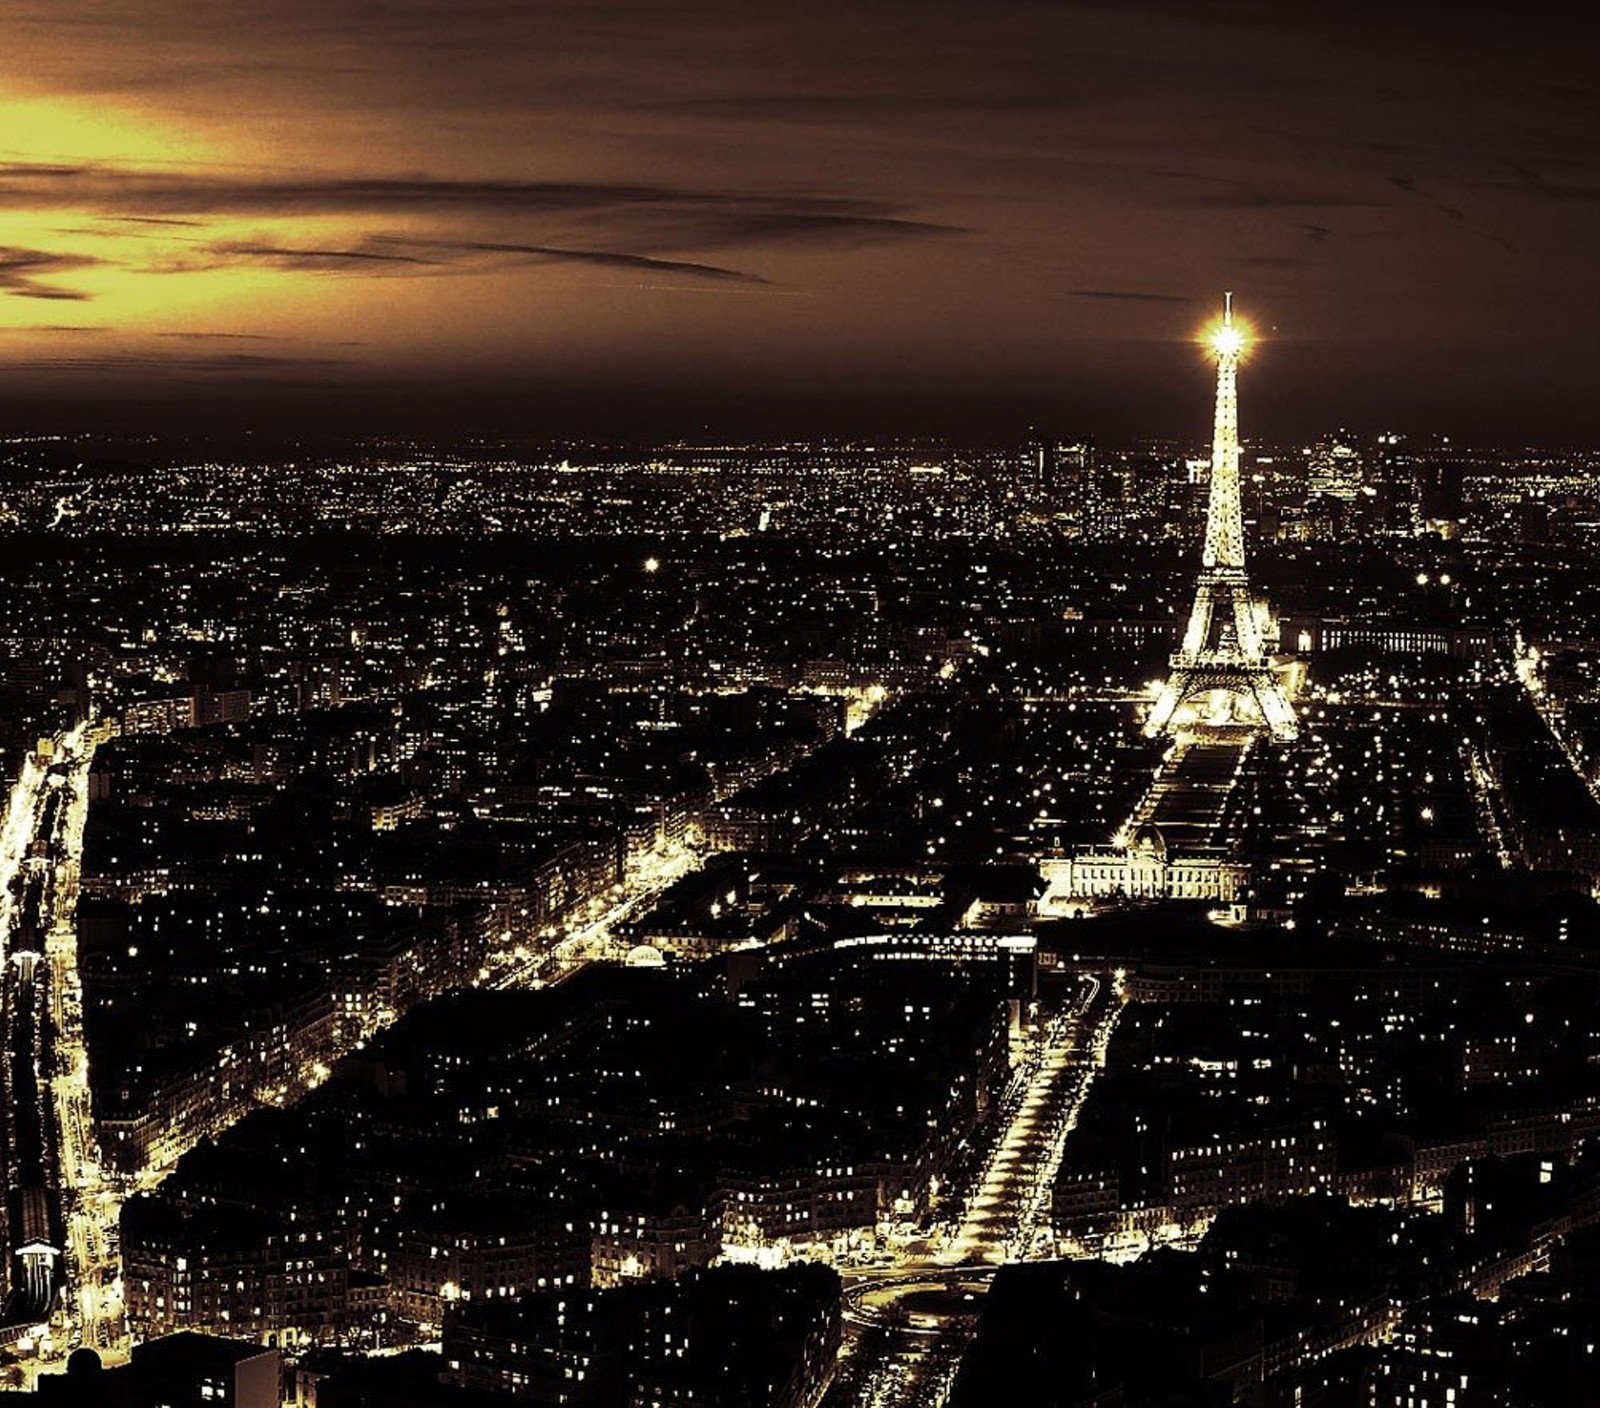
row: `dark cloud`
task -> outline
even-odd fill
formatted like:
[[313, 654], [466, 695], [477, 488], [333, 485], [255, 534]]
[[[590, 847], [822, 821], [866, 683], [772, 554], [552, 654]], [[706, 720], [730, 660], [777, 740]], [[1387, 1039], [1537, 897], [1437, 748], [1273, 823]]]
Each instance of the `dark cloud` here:
[[1593, 178], [1582, 184], [1570, 180], [1562, 181], [1553, 180], [1526, 166], [1516, 166], [1513, 173], [1523, 189], [1545, 200], [1583, 204], [1600, 202], [1600, 181]]
[[1222, 211], [1329, 210], [1381, 210], [1389, 207], [1395, 202], [1339, 194], [1331, 191], [1273, 190], [1237, 186], [1233, 188], [1186, 195], [1173, 201], [1173, 205]]
[[1134, 291], [1079, 289], [1070, 291], [1072, 297], [1084, 299], [1173, 304], [1192, 304], [1195, 300], [1191, 297], [1182, 295]]
[[949, 226], [909, 218], [899, 206], [889, 202], [819, 194], [778, 194], [695, 188], [689, 185], [452, 179], [421, 176], [398, 178], [362, 177], [283, 180], [243, 176], [226, 179], [210, 175], [103, 165], [40, 168], [31, 163], [0, 163], [0, 206], [27, 208], [54, 205], [93, 210], [122, 219], [216, 214], [276, 216], [471, 212], [478, 215], [545, 216], [631, 212], [665, 216], [709, 242], [810, 239], [827, 242], [853, 238], [904, 239], [951, 233]]
[[873, 122], [886, 118], [918, 118], [937, 113], [949, 118], [979, 114], [1006, 115], [1040, 110], [1067, 102], [1076, 105], [1093, 101], [1080, 85], [1069, 92], [1055, 94], [1004, 92], [953, 95], [930, 90], [918, 93], [798, 94], [772, 95], [748, 94], [678, 100], [648, 105], [644, 110], [721, 120], [754, 120], [810, 125], [830, 125]]
[[320, 357], [242, 353], [223, 353], [203, 355], [167, 355], [131, 352], [88, 356], [50, 357], [18, 360], [14, 365], [33, 371], [147, 374], [153, 372], [173, 374], [228, 374], [267, 375], [315, 369], [326, 370], [349, 365], [341, 359]]
[[102, 263], [98, 259], [81, 255], [65, 254], [15, 247], [0, 247], [0, 292], [12, 296], [55, 301], [84, 301], [91, 296], [86, 292], [39, 281]]
[[43, 181], [58, 179], [71, 179], [81, 177], [89, 168], [85, 165], [41, 162], [23, 162], [15, 163], [0, 163], [0, 173], [24, 173], [30, 177]]
[[200, 220], [169, 217], [130, 215], [110, 217], [125, 223], [172, 227], [203, 228], [205, 222]]
[[190, 341], [240, 341], [253, 342], [282, 340], [267, 334], [226, 332], [196, 330], [192, 331], [168, 331], [154, 334], [160, 338]]
[[394, 272], [389, 266], [435, 267], [439, 261], [408, 255], [362, 250], [342, 250], [286, 247], [237, 243], [221, 243], [209, 246], [208, 253], [224, 264], [242, 261], [262, 262], [281, 268], [306, 271], [349, 273], [362, 271], [364, 267], [375, 266], [377, 272]]
[[754, 244], [795, 243], [826, 247], [845, 247], [917, 241], [973, 233], [965, 227], [882, 214], [836, 213], [815, 210], [751, 209], [734, 206], [716, 210], [689, 209], [665, 214], [659, 211], [646, 212], [642, 227], [676, 248]]
[[761, 283], [766, 282], [757, 276], [726, 267], [622, 252], [574, 249], [537, 245], [482, 241], [421, 241], [388, 237], [393, 242], [440, 251], [521, 256], [540, 262], [567, 262], [650, 272], [684, 274], [700, 278]]
[[717, 281], [765, 283], [759, 276], [722, 266], [627, 252], [484, 240], [439, 240], [379, 235], [370, 237], [360, 248], [334, 249], [225, 242], [208, 245], [197, 258], [178, 257], [160, 266], [165, 273], [202, 272], [243, 262], [257, 262], [288, 270], [337, 273], [382, 275], [408, 272], [494, 270], [513, 263], [572, 263], [660, 274], [676, 274]]

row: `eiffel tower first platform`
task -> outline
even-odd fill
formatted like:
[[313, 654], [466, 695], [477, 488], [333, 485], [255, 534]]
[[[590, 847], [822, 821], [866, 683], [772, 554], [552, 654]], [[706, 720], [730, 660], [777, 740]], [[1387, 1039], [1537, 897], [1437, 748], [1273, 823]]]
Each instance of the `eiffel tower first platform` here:
[[1246, 570], [1240, 495], [1237, 408], [1237, 369], [1246, 344], [1245, 333], [1232, 319], [1232, 294], [1226, 294], [1223, 319], [1209, 340], [1218, 364], [1214, 432], [1204, 552], [1194, 602], [1179, 650], [1171, 658], [1171, 673], [1146, 718], [1143, 731], [1150, 737], [1216, 727], [1268, 732], [1275, 739], [1288, 741], [1299, 734], [1294, 710], [1264, 643], [1267, 622], [1251, 591]]

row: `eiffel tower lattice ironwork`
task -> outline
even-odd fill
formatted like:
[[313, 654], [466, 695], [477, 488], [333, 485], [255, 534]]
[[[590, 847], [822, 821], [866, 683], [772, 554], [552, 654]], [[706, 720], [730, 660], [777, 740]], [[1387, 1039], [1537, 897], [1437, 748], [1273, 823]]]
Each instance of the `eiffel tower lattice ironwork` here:
[[1235, 706], [1229, 724], [1245, 723], [1269, 731], [1275, 739], [1291, 739], [1299, 732], [1294, 710], [1263, 643], [1263, 627], [1246, 573], [1240, 492], [1237, 408], [1237, 370], [1246, 339], [1232, 317], [1232, 293], [1226, 294], [1223, 321], [1210, 340], [1218, 364], [1213, 446], [1204, 551], [1194, 603], [1179, 650], [1171, 658], [1171, 672], [1144, 723], [1147, 736], [1179, 732], [1180, 706], [1220, 692]]

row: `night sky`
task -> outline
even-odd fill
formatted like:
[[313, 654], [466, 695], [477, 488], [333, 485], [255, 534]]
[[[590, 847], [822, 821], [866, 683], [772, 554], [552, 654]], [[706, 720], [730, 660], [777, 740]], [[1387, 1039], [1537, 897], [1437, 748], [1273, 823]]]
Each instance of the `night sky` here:
[[1032, 423], [1059, 435], [1204, 437], [1209, 415], [1207, 374], [1193, 335], [1229, 287], [1262, 336], [1243, 383], [1245, 433], [1289, 438], [1330, 430], [1442, 432], [1483, 444], [1600, 445], [1600, 98], [1594, 29], [1516, 23], [1531, 7], [1480, 20], [1451, 6], [1360, 3], [905, 3], [475, 0], [9, 0], [0, 16], [0, 358], [0, 430], [62, 424], [627, 433], [1005, 432]]

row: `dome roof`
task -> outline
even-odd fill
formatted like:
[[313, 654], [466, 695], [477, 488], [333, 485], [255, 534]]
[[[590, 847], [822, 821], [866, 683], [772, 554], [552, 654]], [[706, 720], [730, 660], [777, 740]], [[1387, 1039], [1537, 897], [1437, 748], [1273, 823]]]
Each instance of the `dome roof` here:
[[1145, 823], [1139, 827], [1133, 838], [1130, 849], [1138, 854], [1165, 860], [1167, 853], [1167, 846], [1160, 829], [1152, 823]]

